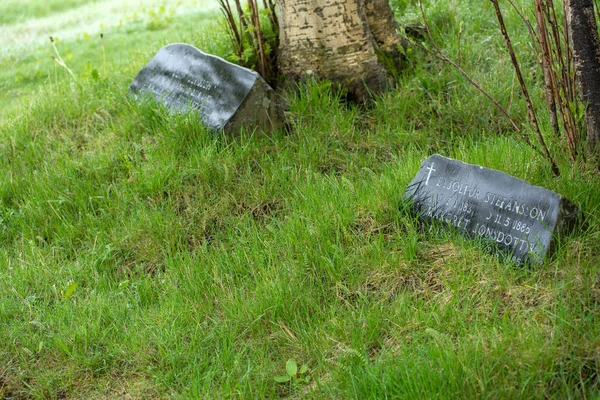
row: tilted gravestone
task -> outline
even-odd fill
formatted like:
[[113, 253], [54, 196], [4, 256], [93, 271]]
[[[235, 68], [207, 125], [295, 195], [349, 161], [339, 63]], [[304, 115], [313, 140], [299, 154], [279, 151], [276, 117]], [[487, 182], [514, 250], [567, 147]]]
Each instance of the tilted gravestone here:
[[446, 226], [450, 226], [471, 237], [484, 239], [502, 254], [506, 254], [511, 261], [521, 264], [535, 264], [543, 262], [553, 245], [557, 235], [573, 228], [582, 216], [580, 210], [569, 200], [547, 189], [533, 185], [499, 171], [465, 163], [438, 155], [433, 155], [423, 162], [418, 173], [406, 188], [403, 199], [407, 201], [412, 212], [422, 221], [432, 222], [437, 221]]
[[137, 74], [130, 87], [135, 94], [150, 94], [173, 111], [186, 111], [191, 108], [197, 110], [203, 123], [213, 130], [232, 130], [241, 126], [258, 127], [264, 130], [276, 129], [283, 126], [283, 115], [277, 95], [258, 73], [228, 62], [219, 57], [204, 53], [193, 46], [184, 44], [173, 44], [163, 47], [145, 67]]

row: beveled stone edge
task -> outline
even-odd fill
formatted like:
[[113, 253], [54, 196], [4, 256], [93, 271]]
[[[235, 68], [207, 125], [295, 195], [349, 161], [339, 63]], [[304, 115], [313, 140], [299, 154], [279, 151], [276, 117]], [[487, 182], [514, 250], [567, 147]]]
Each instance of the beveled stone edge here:
[[[167, 108], [174, 112], [184, 112], [189, 113], [196, 112], [203, 125], [209, 130], [215, 132], [226, 130], [230, 121], [234, 119], [237, 112], [242, 106], [252, 91], [258, 80], [262, 78], [259, 73], [250, 69], [233, 63], [219, 56], [205, 52], [190, 44], [177, 42], [168, 44], [160, 48], [138, 72], [129, 85], [129, 91], [137, 97], [143, 96], [144, 92], [139, 89], [135, 90], [132, 87], [133, 84], [143, 71], [161, 51], [171, 46], [182, 45], [190, 47], [207, 57], [219, 60], [225, 63], [250, 72], [254, 77], [254, 82], [241, 101], [236, 111], [229, 120], [217, 127], [212, 127], [206, 124], [199, 111], [192, 106], [187, 105], [187, 109], [183, 110], [171, 110], [171, 108], [167, 106]], [[150, 93], [147, 93], [148, 97], [152, 97], [156, 102], [160, 101]]]

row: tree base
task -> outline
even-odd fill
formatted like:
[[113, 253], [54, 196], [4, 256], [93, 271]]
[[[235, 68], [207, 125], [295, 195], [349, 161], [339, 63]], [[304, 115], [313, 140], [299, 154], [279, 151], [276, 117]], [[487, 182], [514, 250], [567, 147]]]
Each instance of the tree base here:
[[279, 74], [287, 81], [283, 85], [290, 87], [291, 83], [301, 81], [307, 77], [331, 80], [335, 86], [345, 90], [349, 99], [359, 102], [368, 102], [373, 96], [381, 93], [395, 86], [395, 79], [402, 65], [404, 45], [398, 33], [399, 29], [387, 0], [351, 0], [332, 2], [321, 0], [280, 0], [278, 4], [280, 12], [280, 45], [278, 55]]

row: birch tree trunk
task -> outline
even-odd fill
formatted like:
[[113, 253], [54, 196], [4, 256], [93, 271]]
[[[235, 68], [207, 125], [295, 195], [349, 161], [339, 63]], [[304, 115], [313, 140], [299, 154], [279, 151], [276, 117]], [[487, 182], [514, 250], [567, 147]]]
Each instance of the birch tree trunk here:
[[279, 72], [288, 81], [297, 81], [311, 75], [330, 80], [347, 90], [350, 98], [362, 102], [394, 85], [393, 74], [400, 69], [403, 43], [398, 33], [398, 25], [387, 0], [276, 0], [279, 11], [279, 22], [280, 42], [278, 54]]
[[593, 0], [565, 0], [565, 11], [569, 33], [572, 43], [576, 74], [581, 97], [586, 104], [585, 116], [588, 144], [592, 154], [596, 157], [600, 157], [600, 41], [595, 17]]

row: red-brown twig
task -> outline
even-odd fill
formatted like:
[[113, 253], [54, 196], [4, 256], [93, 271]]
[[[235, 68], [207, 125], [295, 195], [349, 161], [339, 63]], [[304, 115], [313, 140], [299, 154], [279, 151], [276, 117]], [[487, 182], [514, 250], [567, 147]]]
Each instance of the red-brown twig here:
[[263, 77], [268, 75], [267, 71], [268, 67], [268, 63], [265, 52], [264, 45], [264, 39], [260, 25], [260, 20], [258, 10], [258, 6], [256, 0], [248, 0], [248, 4], [251, 11], [251, 22], [254, 28], [253, 33], [258, 52], [257, 57], [258, 71]]
[[520, 134], [525, 143], [542, 156], [545, 156], [538, 148], [534, 146], [526, 135], [522, 131], [516, 121], [512, 118], [507, 110], [477, 82], [469, 76], [470, 75], [451, 59], [443, 53], [433, 38], [427, 20], [423, 7], [422, 2], [419, 3], [427, 38], [436, 51], [431, 51], [416, 43], [416, 45], [428, 52], [440, 60], [452, 66], [467, 79], [467, 81], [494, 104], [506, 117], [514, 128], [516, 132]]
[[541, 49], [541, 64], [544, 78], [546, 99], [548, 104], [550, 115], [550, 120], [552, 128], [556, 137], [560, 135], [557, 115], [556, 94], [555, 87], [556, 87], [552, 69], [552, 54], [550, 50], [548, 34], [545, 15], [542, 3], [542, 0], [535, 0], [535, 11], [538, 33], [538, 39]]
[[536, 114], [526, 85], [522, 76], [519, 64], [517, 59], [509, 36], [505, 26], [504, 19], [497, 0], [489, 0], [493, 3], [502, 34], [504, 37], [507, 48], [524, 96], [526, 101], [529, 117], [534, 126], [534, 129], [539, 143], [546, 158], [551, 165], [552, 172], [556, 176], [560, 176], [560, 172], [549, 151], [540, 130]]
[[231, 36], [232, 45], [237, 56], [241, 58], [243, 51], [243, 42], [242, 35], [239, 31], [236, 23], [228, 0], [218, 0], [222, 11], [226, 19], [228, 27], [228, 30]]

